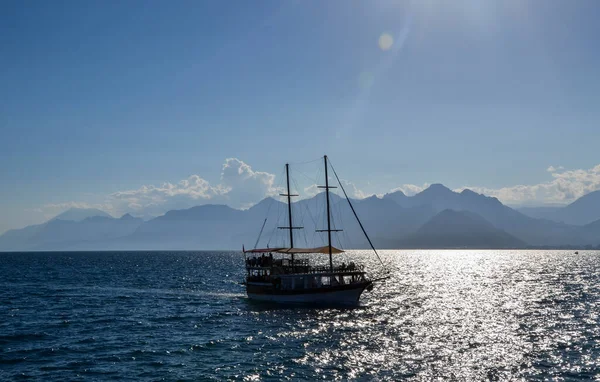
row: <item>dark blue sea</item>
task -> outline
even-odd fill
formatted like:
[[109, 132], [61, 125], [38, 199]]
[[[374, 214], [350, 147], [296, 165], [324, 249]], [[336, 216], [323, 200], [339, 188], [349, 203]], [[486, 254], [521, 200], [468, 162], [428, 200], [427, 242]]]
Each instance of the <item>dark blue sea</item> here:
[[[238, 252], [140, 252], [0, 253], [0, 380], [30, 379], [47, 381], [134, 380], [402, 380], [592, 380], [600, 378], [600, 252], [586, 251], [458, 251], [384, 251], [382, 257], [392, 270], [392, 277], [364, 294], [359, 307], [351, 309], [329, 309], [305, 307], [280, 307], [248, 302], [240, 282], [243, 278], [243, 256]], [[351, 252], [347, 258], [367, 262], [370, 269], [377, 269], [376, 259], [362, 252]]]

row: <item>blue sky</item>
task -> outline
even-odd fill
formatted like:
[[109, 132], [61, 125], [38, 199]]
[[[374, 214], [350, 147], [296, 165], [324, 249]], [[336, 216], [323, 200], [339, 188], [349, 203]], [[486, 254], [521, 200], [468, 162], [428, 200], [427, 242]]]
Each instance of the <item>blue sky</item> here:
[[243, 208], [274, 191], [283, 163], [313, 160], [327, 152], [342, 175], [356, 187], [356, 195], [381, 194], [397, 188], [412, 192], [438, 181], [456, 190], [468, 186], [512, 204], [563, 203], [600, 187], [599, 127], [600, 49], [599, 1], [458, 0], [454, 1], [237, 1], [54, 1], [4, 1], [0, 3], [0, 100], [0, 231], [40, 222], [72, 205], [102, 207], [112, 213], [158, 214], [165, 209], [219, 201]]

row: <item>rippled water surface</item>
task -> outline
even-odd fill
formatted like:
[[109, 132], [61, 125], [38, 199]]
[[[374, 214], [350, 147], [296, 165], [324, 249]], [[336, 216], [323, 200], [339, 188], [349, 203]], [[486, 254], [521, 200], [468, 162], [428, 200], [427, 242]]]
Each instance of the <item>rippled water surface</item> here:
[[[298, 380], [335, 379], [390, 380], [407, 379], [428, 381], [433, 379], [478, 380], [592, 380], [600, 375], [600, 252], [522, 251], [383, 251], [383, 257], [392, 270], [392, 277], [363, 295], [361, 306], [351, 309], [282, 308], [248, 302], [240, 282], [244, 276], [241, 253], [200, 252], [0, 253], [0, 381], [28, 377], [53, 381], [123, 379], [152, 380], [267, 380], [290, 379]], [[372, 256], [354, 251], [350, 257], [376, 266]]]

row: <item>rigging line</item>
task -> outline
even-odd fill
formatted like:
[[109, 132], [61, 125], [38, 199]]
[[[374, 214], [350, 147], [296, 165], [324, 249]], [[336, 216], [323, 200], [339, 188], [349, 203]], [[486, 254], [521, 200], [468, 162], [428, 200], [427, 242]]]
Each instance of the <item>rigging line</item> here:
[[268, 248], [272, 239], [276, 229], [274, 229], [271, 231], [271, 235], [270, 235], [268, 240], [266, 244], [267, 249]]
[[[300, 207], [302, 206], [301, 201], [294, 203], [296, 206], [296, 215], [299, 216], [299, 220], [295, 223], [301, 227], [305, 227], [304, 220], [306, 214], [304, 210]], [[305, 229], [301, 229], [306, 244], [306, 236]]]
[[297, 173], [298, 173], [306, 178], [310, 181], [315, 183], [317, 182], [317, 178], [313, 178], [303, 172], [298, 170], [298, 169], [293, 170]]
[[[273, 238], [273, 236], [277, 236], [275, 233], [278, 231], [277, 224], [276, 224], [267, 243], [267, 248]], [[279, 201], [277, 204], [278, 208], [277, 209], [277, 217], [275, 221], [276, 223], [280, 221], [279, 220], [281, 216], [281, 204]], [[276, 238], [277, 241], [277, 237]]]
[[273, 237], [278, 230], [276, 226], [271, 232], [271, 234], [268, 240], [266, 245], [267, 247], [268, 248], [270, 244], [272, 239], [273, 239]]
[[[345, 227], [343, 223], [342, 212], [342, 208], [339, 204], [341, 203], [337, 202], [335, 210], [336, 208], [337, 217], [338, 221], [341, 226], [342, 231], [340, 236], [339, 233], [336, 236], [340, 246], [342, 246], [343, 239], [346, 235], [346, 231]], [[348, 247], [346, 248], [351, 248], [349, 247]]]
[[[340, 249], [344, 249], [345, 248], [343, 245], [343, 241], [342, 239], [346, 232], [344, 228], [344, 225], [341, 216], [341, 206], [339, 206], [339, 201], [334, 208], [335, 212], [337, 215], [338, 223], [341, 230], [340, 232], [336, 232], [336, 233], [335, 237], [338, 243]], [[341, 236], [340, 234], [341, 231]], [[345, 247], [348, 248], [350, 247]]]
[[380, 262], [382, 266], [386, 267], [385, 266], [373, 244], [369, 237], [352, 204], [334, 168], [330, 162], [329, 164], [345, 196], [352, 211], [360, 226], [370, 245]]
[[[308, 206], [308, 201], [303, 203], [304, 207], [305, 207], [305, 211], [304, 212], [301, 208], [300, 210], [303, 214], [302, 216], [304, 219], [304, 216], [308, 215], [311, 219], [313, 223], [316, 226], [315, 220], [310, 212], [310, 210]], [[297, 182], [296, 183], [295, 179], [292, 179], [293, 182], [297, 189], [299, 189]], [[297, 173], [297, 170], [296, 171]]]
[[267, 221], [267, 218], [265, 218], [260, 231], [257, 239], [254, 246], [254, 249], [256, 249], [258, 245], [259, 241], [264, 229], [265, 225]]
[[[303, 201], [299, 201], [295, 204], [300, 204], [304, 206], [306, 210], [306, 211], [301, 208], [299, 208], [301, 218], [300, 223], [301, 226], [304, 226], [304, 218], [307, 214], [308, 211], [308, 216], [314, 221], [311, 216], [310, 213], [306, 207], [307, 203], [303, 203], [301, 202]], [[302, 233], [304, 238], [306, 247], [310, 247], [308, 244], [308, 240], [306, 234], [306, 229], [302, 229]], [[292, 177], [292, 181], [298, 193], [299, 193], [299, 187], [295, 179], [293, 178]], [[295, 174], [299, 170], [294, 170]]]
[[[317, 224], [315, 227], [318, 231], [318, 229], [322, 229], [324, 227], [325, 213], [323, 206], [320, 199], [319, 194], [317, 194], [314, 199], [315, 209], [317, 215], [316, 220], [317, 218]], [[315, 231], [317, 233], [321, 233], [323, 232], [319, 232]], [[321, 237], [320, 235], [317, 236]]]
[[350, 237], [350, 236], [347, 231], [349, 230], [344, 230], [343, 233], [343, 235], [345, 239], [348, 244], [348, 248], [353, 248], [353, 243]]
[[308, 215], [310, 217], [313, 224], [316, 230], [317, 226], [317, 222], [310, 211], [308, 204], [309, 203], [306, 203], [305, 208]]
[[268, 218], [270, 210], [273, 205], [275, 201], [272, 197], [271, 200], [267, 209], [266, 216], [266, 218], [265, 218], [261, 229], [258, 237], [255, 244], [254, 249], [256, 249], [260, 240], [262, 234]]
[[[350, 229], [351, 224], [348, 223], [348, 228], [341, 232], [344, 239], [345, 239], [347, 244], [346, 248], [354, 248], [353, 245], [352, 241], [349, 234], [351, 227]], [[343, 211], [341, 205], [338, 210], [340, 215], [340, 220], [348, 222], [347, 220], [344, 220], [345, 216], [347, 213]]]
[[322, 159], [324, 158], [320, 157], [314, 160], [307, 161], [301, 162], [288, 162], [289, 164], [298, 165], [308, 164], [313, 163], [318, 161], [322, 161]]
[[[276, 189], [280, 188], [283, 181], [283, 175], [285, 172], [285, 166], [281, 173], [280, 172], [279, 182]], [[273, 231], [271, 233], [267, 242], [267, 248], [273, 238], [273, 237], [277, 231], [277, 227], [275, 227]], [[277, 217], [275, 221], [276, 222], [278, 222], [280, 217], [280, 207], [281, 207], [280, 203], [277, 203]], [[273, 197], [272, 200], [267, 212], [267, 219], [269, 213], [272, 206], [276, 201]]]
[[303, 235], [305, 242], [306, 247], [310, 247], [308, 243], [307, 235], [306, 234], [306, 230], [302, 230]]

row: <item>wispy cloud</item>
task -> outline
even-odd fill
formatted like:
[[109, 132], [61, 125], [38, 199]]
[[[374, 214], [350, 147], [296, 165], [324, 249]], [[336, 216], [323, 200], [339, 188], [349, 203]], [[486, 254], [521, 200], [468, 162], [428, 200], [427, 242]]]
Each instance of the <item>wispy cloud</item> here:
[[[363, 199], [371, 195], [366, 193], [361, 190], [353, 183], [343, 179], [340, 179], [345, 190], [350, 198], [357, 199]], [[318, 188], [318, 185], [314, 184], [304, 188], [304, 193], [303, 197], [309, 198], [314, 196], [321, 192], [325, 191]], [[335, 190], [336, 193], [342, 194], [342, 190]]]
[[564, 167], [562, 166], [555, 167], [553, 166], [549, 166], [546, 171], [552, 173], [559, 171], [564, 170]]
[[56, 204], [48, 204], [34, 210], [43, 214], [45, 218], [50, 218], [72, 207], [83, 208], [97, 208], [108, 212], [114, 216], [119, 216], [128, 212], [136, 215], [149, 217], [162, 214], [171, 209], [181, 209], [203, 204], [212, 203], [226, 204], [236, 208], [248, 208], [265, 197], [274, 195], [279, 192], [274, 185], [275, 175], [266, 172], [256, 171], [249, 165], [237, 158], [227, 158], [222, 167], [220, 180], [218, 184], [212, 184], [198, 175], [192, 175], [176, 183], [166, 182], [160, 185], [144, 185], [136, 189], [119, 191], [106, 196], [104, 203], [94, 204], [74, 201]]
[[[492, 188], [476, 186], [463, 186], [453, 190], [459, 192], [465, 189], [469, 189], [482, 194], [495, 197], [505, 204], [518, 206], [523, 205], [564, 204], [569, 203], [586, 194], [593, 191], [600, 190], [600, 164], [589, 169], [583, 169], [567, 170], [562, 166], [550, 166], [545, 170], [551, 174], [552, 179], [543, 183], [528, 185], [518, 185], [499, 188]], [[390, 192], [401, 191], [410, 196], [420, 192], [430, 186], [429, 182], [422, 185], [406, 184], [388, 191]]]
[[565, 170], [562, 166], [556, 167], [551, 166], [546, 170], [551, 173], [553, 179], [547, 182], [531, 185], [519, 185], [495, 189], [482, 187], [462, 187], [461, 190], [467, 188], [486, 195], [496, 197], [505, 204], [517, 205], [532, 204], [563, 204], [571, 202], [588, 193], [600, 189], [600, 164], [592, 168], [588, 169]]
[[424, 190], [430, 186], [429, 182], [424, 184], [420, 186], [419, 185], [409, 184], [404, 184], [401, 186], [393, 189], [389, 191], [390, 193], [398, 191], [402, 191], [405, 195], [410, 196], [412, 196]]
[[169, 183], [164, 183], [160, 186], [143, 186], [138, 189], [118, 192], [110, 195], [110, 202], [116, 210], [153, 215], [161, 214], [171, 209], [188, 208], [197, 205], [209, 203], [223, 203], [235, 208], [247, 208], [267, 196], [271, 196], [277, 192], [274, 186], [275, 175], [266, 172], [254, 171], [251, 166], [236, 158], [227, 158], [222, 167], [220, 183], [213, 185], [198, 175], [193, 175], [175, 184]]
[[[198, 175], [192, 175], [176, 183], [166, 182], [160, 185], [145, 185], [136, 189], [119, 191], [106, 196], [102, 203], [90, 203], [74, 201], [46, 205], [29, 210], [41, 214], [46, 220], [72, 207], [83, 208], [96, 208], [107, 212], [114, 216], [119, 216], [125, 213], [148, 217], [160, 215], [171, 209], [181, 209], [208, 203], [225, 204], [235, 208], [247, 208], [268, 196], [274, 196], [282, 191], [275, 186], [275, 175], [267, 172], [256, 171], [248, 164], [237, 158], [227, 158], [222, 165], [220, 181], [216, 184], [212, 184]], [[520, 185], [498, 188], [491, 188], [476, 186], [465, 186], [454, 189], [459, 192], [467, 188], [479, 193], [496, 197], [505, 204], [513, 205], [550, 204], [563, 204], [568, 203], [590, 192], [600, 189], [600, 164], [590, 169], [565, 170], [562, 166], [550, 166], [546, 169], [553, 178], [546, 182], [530, 185]], [[370, 195], [360, 189], [352, 182], [341, 180], [350, 198], [362, 199]], [[421, 185], [404, 184], [388, 192], [392, 192], [400, 190], [409, 196], [416, 194], [430, 186], [428, 182]], [[303, 197], [311, 197], [322, 191], [314, 184], [303, 188]]]

